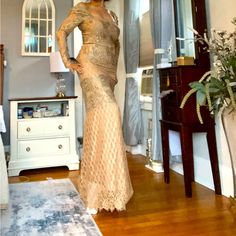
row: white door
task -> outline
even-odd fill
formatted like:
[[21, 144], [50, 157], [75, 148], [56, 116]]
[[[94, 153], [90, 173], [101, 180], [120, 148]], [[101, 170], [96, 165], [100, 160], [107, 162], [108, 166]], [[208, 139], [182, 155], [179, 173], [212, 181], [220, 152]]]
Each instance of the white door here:
[[[75, 103], [75, 107], [76, 125], [76, 136], [78, 137], [82, 137], [83, 135], [83, 131], [84, 115], [84, 107], [83, 102], [82, 91], [80, 85], [79, 79], [77, 73], [75, 73], [74, 80], [75, 78], [74, 86], [74, 90], [75, 96], [79, 96], [78, 97]], [[74, 31], [74, 56], [75, 58], [78, 54], [82, 45], [82, 37], [81, 33], [77, 27]], [[75, 5], [80, 2], [84, 2], [81, 0], [74, 0], [74, 5]]]

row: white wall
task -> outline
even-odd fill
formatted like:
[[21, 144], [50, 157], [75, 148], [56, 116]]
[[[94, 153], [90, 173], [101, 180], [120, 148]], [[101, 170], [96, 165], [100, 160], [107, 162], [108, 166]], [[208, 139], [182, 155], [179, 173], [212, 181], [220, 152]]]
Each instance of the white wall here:
[[222, 29], [228, 30], [232, 30], [233, 29], [233, 25], [230, 23], [232, 19], [232, 18], [236, 16], [236, 1], [234, 0], [226, 0], [228, 1], [222, 0], [206, 0], [207, 16], [208, 24], [209, 28]]

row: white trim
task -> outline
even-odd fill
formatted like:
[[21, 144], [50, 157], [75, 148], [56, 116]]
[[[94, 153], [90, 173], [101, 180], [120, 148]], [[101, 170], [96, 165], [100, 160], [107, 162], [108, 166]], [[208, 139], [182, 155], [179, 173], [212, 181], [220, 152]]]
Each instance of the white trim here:
[[133, 78], [137, 76], [137, 73], [128, 73], [127, 75], [126, 73], [126, 78]]
[[158, 49], [154, 49], [154, 54], [164, 54], [165, 52], [165, 50], [161, 48], [156, 48]]
[[[214, 186], [212, 174], [211, 170], [210, 161], [202, 157], [198, 156], [194, 158], [194, 166], [195, 182], [196, 182], [203, 185], [208, 188], [214, 190]], [[225, 197], [233, 196], [233, 179], [231, 167], [220, 164], [219, 165], [220, 175], [221, 181], [222, 195], [227, 196]], [[182, 175], [183, 175], [183, 168], [181, 163], [176, 164], [176, 163], [170, 166], [170, 168], [176, 172]]]
[[145, 167], [157, 173], [162, 173], [164, 172], [163, 165], [161, 161], [155, 162], [154, 161], [146, 165], [145, 166]]
[[135, 146], [130, 146], [126, 145], [126, 151], [131, 153], [133, 155], [146, 155], [146, 151], [144, 151], [144, 146], [140, 144]]
[[10, 151], [10, 145], [6, 145], [5, 147], [4, 145], [4, 151], [9, 153]]

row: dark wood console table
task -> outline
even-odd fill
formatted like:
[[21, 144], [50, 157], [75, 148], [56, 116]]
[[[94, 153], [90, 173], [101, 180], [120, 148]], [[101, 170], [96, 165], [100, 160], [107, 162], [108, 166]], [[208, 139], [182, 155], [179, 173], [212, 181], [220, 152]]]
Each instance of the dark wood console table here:
[[169, 139], [168, 130], [172, 130], [180, 132], [183, 165], [185, 188], [185, 193], [188, 198], [192, 196], [191, 182], [194, 181], [193, 149], [192, 136], [193, 132], [206, 132], [212, 171], [215, 189], [216, 194], [221, 194], [221, 188], [216, 145], [215, 130], [215, 125], [214, 121], [207, 110], [202, 110], [204, 125], [199, 123], [196, 113], [196, 101], [193, 95], [183, 109], [180, 109], [179, 107], [184, 96], [190, 88], [188, 84], [193, 81], [198, 80], [208, 69], [208, 67], [198, 66], [192, 65], [194, 66], [178, 66], [160, 69], [160, 92], [171, 90], [172, 91], [161, 99], [162, 111], [161, 129], [162, 135], [163, 160], [164, 170], [164, 178], [166, 183], [169, 183], [170, 179], [169, 174]]

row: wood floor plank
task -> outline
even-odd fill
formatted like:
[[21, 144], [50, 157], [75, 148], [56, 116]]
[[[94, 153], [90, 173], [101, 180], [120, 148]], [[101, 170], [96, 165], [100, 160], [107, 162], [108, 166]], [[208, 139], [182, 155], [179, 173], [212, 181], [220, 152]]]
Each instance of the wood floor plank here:
[[[134, 190], [134, 195], [127, 206], [127, 210], [122, 212], [107, 212], [103, 211], [94, 216], [95, 220], [104, 236], [121, 236], [132, 235], [143, 236], [162, 235], [166, 236], [171, 235], [182, 236], [186, 235], [227, 236], [236, 235], [236, 223], [228, 209], [229, 199], [223, 196], [216, 195], [213, 191], [199, 184], [195, 183], [192, 184], [193, 198], [186, 198], [184, 192], [184, 183], [183, 176], [171, 171], [170, 180], [170, 184], [164, 183], [163, 173], [157, 174], [146, 168], [147, 159], [142, 156], [128, 154], [128, 160], [131, 178]], [[37, 181], [44, 180], [48, 178], [70, 178], [76, 187], [79, 171], [69, 171], [65, 168], [62, 167], [58, 168], [49, 168], [37, 170], [32, 170], [22, 171], [20, 177], [10, 177], [8, 182], [12, 183], [28, 181]]]

